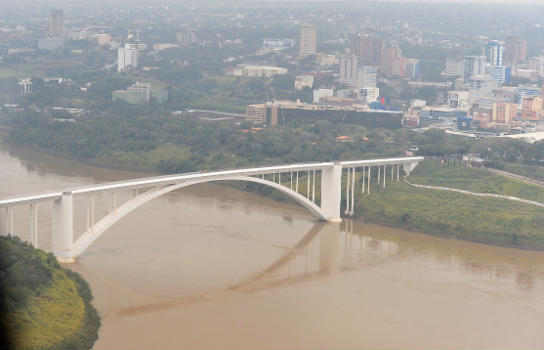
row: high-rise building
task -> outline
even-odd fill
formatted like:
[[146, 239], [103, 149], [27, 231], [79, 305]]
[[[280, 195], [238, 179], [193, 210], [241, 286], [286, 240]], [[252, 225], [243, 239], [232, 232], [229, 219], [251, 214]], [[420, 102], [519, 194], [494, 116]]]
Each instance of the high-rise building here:
[[367, 66], [363, 66], [358, 69], [357, 74], [357, 89], [360, 90], [364, 88], [375, 88], [377, 80], [377, 70], [375, 67]]
[[138, 67], [138, 58], [139, 50], [133, 45], [129, 44], [125, 44], [125, 48], [118, 48], [118, 53], [117, 70], [120, 72], [126, 69], [130, 66], [134, 67]]
[[51, 9], [50, 8], [49, 17], [49, 36], [52, 37], [63, 37], [64, 33], [63, 18], [63, 10]]
[[405, 75], [403, 75], [412, 79], [415, 79], [419, 77], [421, 69], [421, 65], [419, 60], [418, 59], [408, 58], [410, 59], [406, 59], [405, 70]]
[[500, 66], [494, 66], [488, 65], [485, 69], [485, 74], [489, 76], [494, 80], [500, 83], [498, 84], [500, 85], [510, 85], [511, 69], [510, 67]]
[[486, 60], [486, 56], [466, 56], [464, 59], [464, 65], [463, 70], [464, 82], [468, 82], [473, 75], [481, 75], [485, 74]]
[[493, 104], [492, 111], [492, 122], [499, 124], [503, 124], [509, 128], [512, 120], [517, 117], [517, 108], [516, 104], [505, 102], [497, 102]]
[[488, 42], [485, 47], [487, 62], [488, 63], [493, 66], [503, 66], [504, 50], [504, 44], [500, 41], [494, 40]]
[[340, 82], [353, 86], [356, 84], [358, 71], [358, 57], [354, 55], [349, 55], [340, 58], [340, 76], [339, 78]]
[[299, 57], [304, 57], [310, 55], [316, 54], [316, 48], [317, 28], [315, 25], [305, 24], [301, 26], [300, 36], [299, 51]]
[[384, 73], [389, 76], [396, 76], [403, 77], [405, 76], [406, 60], [402, 57], [402, 53], [400, 48], [398, 44], [393, 44], [392, 46], [383, 50], [381, 66]]
[[447, 58], [445, 64], [445, 74], [448, 76], [463, 76], [464, 67], [464, 63], [463, 60], [460, 60], [456, 58]]
[[370, 34], [359, 34], [351, 37], [351, 53], [357, 55], [361, 60], [361, 64], [369, 66], [379, 66], [382, 61], [382, 52], [384, 49], [384, 41], [380, 38]]
[[527, 60], [527, 44], [525, 40], [514, 35], [512, 35], [506, 38], [505, 45], [505, 52], [504, 57], [505, 63], [510, 65], [514, 65], [520, 62], [523, 62]]

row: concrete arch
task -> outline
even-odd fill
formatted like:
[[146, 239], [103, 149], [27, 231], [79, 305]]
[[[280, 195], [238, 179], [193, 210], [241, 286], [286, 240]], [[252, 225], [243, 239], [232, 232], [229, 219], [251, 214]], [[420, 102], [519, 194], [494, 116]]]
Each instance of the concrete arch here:
[[139, 207], [158, 197], [173, 191], [186, 187], [202, 183], [220, 181], [242, 181], [258, 183], [271, 187], [287, 195], [301, 204], [321, 220], [327, 220], [326, 216], [321, 208], [309, 199], [287, 187], [274, 182], [255, 177], [245, 176], [229, 176], [231, 177], [195, 180], [165, 186], [154, 191], [148, 191], [128, 201], [117, 208], [97, 222], [86, 232], [75, 241], [67, 256], [62, 257], [69, 260], [76, 258], [84, 252], [89, 246], [112, 226], [121, 219]]

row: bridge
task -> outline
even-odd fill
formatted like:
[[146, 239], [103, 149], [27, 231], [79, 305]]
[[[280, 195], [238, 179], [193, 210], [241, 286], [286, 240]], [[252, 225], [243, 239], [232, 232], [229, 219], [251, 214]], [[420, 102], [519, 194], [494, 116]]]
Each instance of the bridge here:
[[[395, 158], [294, 164], [218, 171], [188, 173], [147, 178], [92, 185], [53, 192], [0, 199], [0, 208], [3, 212], [2, 234], [17, 235], [14, 225], [14, 208], [24, 206], [29, 207], [29, 241], [34, 247], [38, 247], [38, 206], [47, 205], [51, 206], [50, 215], [52, 223], [52, 251], [60, 262], [68, 263], [72, 262], [113, 225], [122, 218], [144, 204], [164, 194], [192, 185], [215, 181], [240, 181], [256, 183], [274, 188], [299, 203], [321, 220], [332, 222], [341, 222], [342, 183], [345, 183], [345, 215], [354, 215], [355, 188], [360, 185], [360, 193], [370, 193], [372, 182], [384, 188], [389, 181], [399, 181], [401, 170], [408, 175], [424, 157], [404, 157]], [[76, 237], [74, 226], [77, 205], [84, 213], [84, 231]], [[97, 219], [97, 201], [100, 197], [107, 207], [106, 213]]]

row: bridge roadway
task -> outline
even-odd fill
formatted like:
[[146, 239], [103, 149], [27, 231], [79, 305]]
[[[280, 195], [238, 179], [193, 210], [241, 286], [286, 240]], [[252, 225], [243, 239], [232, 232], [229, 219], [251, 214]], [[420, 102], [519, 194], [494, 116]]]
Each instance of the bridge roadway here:
[[[44, 202], [52, 202], [52, 242], [53, 252], [61, 262], [72, 262], [112, 225], [132, 211], [151, 200], [169, 192], [191, 185], [213, 181], [242, 181], [259, 183], [274, 188], [300, 203], [321, 220], [332, 222], [341, 222], [340, 208], [343, 173], [347, 173], [345, 177], [346, 187], [346, 215], [353, 215], [355, 197], [356, 171], [360, 168], [361, 193], [370, 193], [370, 184], [374, 175], [376, 184], [385, 187], [387, 168], [389, 167], [390, 181], [395, 180], [399, 180], [401, 165], [405, 174], [409, 174], [424, 157], [389, 158], [333, 162], [320, 162], [215, 171], [205, 171], [138, 179], [80, 187], [54, 192], [0, 199], [0, 208], [4, 208], [3, 223], [0, 228], [3, 234], [16, 234], [13, 222], [13, 207], [24, 205], [30, 205], [30, 242], [37, 248], [38, 236], [37, 205]], [[74, 243], [74, 197], [82, 197], [86, 199], [86, 230]], [[98, 221], [95, 220], [95, 197], [104, 194], [108, 197], [108, 213]], [[117, 206], [117, 194], [122, 191], [132, 192], [132, 198]], [[316, 199], [316, 173], [320, 175], [320, 191]], [[304, 190], [301, 181], [306, 185]], [[378, 169], [372, 172], [373, 167]]]

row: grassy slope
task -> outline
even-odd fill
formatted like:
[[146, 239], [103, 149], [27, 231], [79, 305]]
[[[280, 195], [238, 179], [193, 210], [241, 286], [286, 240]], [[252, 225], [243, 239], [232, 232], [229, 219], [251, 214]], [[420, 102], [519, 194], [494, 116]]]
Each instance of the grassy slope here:
[[536, 201], [544, 203], [544, 188], [534, 185], [527, 184], [482, 170], [474, 168], [450, 168], [444, 167], [437, 161], [426, 160], [416, 168], [408, 180], [413, 183], [418, 184], [441, 186], [483, 193], [493, 193], [512, 196]]
[[503, 170], [516, 174], [530, 178], [540, 181], [544, 181], [544, 167], [540, 166], [520, 164], [516, 164], [506, 163]]
[[[387, 184], [386, 190], [371, 186], [371, 194], [356, 196], [355, 215], [364, 217], [369, 220], [400, 227], [408, 228], [439, 236], [520, 248], [544, 250], [544, 233], [542, 229], [544, 222], [544, 209], [532, 205], [492, 198], [484, 198], [449, 192], [414, 188], [403, 182]], [[544, 191], [540, 188], [472, 169], [448, 168], [444, 169], [426, 161], [410, 178], [411, 182], [453, 187], [475, 191], [501, 193], [536, 200], [542, 200]]]
[[[90, 349], [97, 338], [97, 333], [100, 323], [98, 314], [90, 302], [92, 298], [90, 290], [87, 284], [78, 274], [60, 267], [53, 256], [14, 239], [2, 237], [2, 257], [4, 270], [2, 275], [3, 283], [10, 284], [9, 288], [23, 290], [24, 283], [16, 283], [28, 275], [18, 276], [13, 266], [20, 264], [28, 266], [28, 260], [40, 265], [51, 273], [49, 278], [38, 286], [30, 289], [30, 293], [12, 292], [12, 296], [25, 295], [3, 315], [3, 322], [15, 348], [26, 349]], [[5, 284], [2, 288], [8, 288]]]

